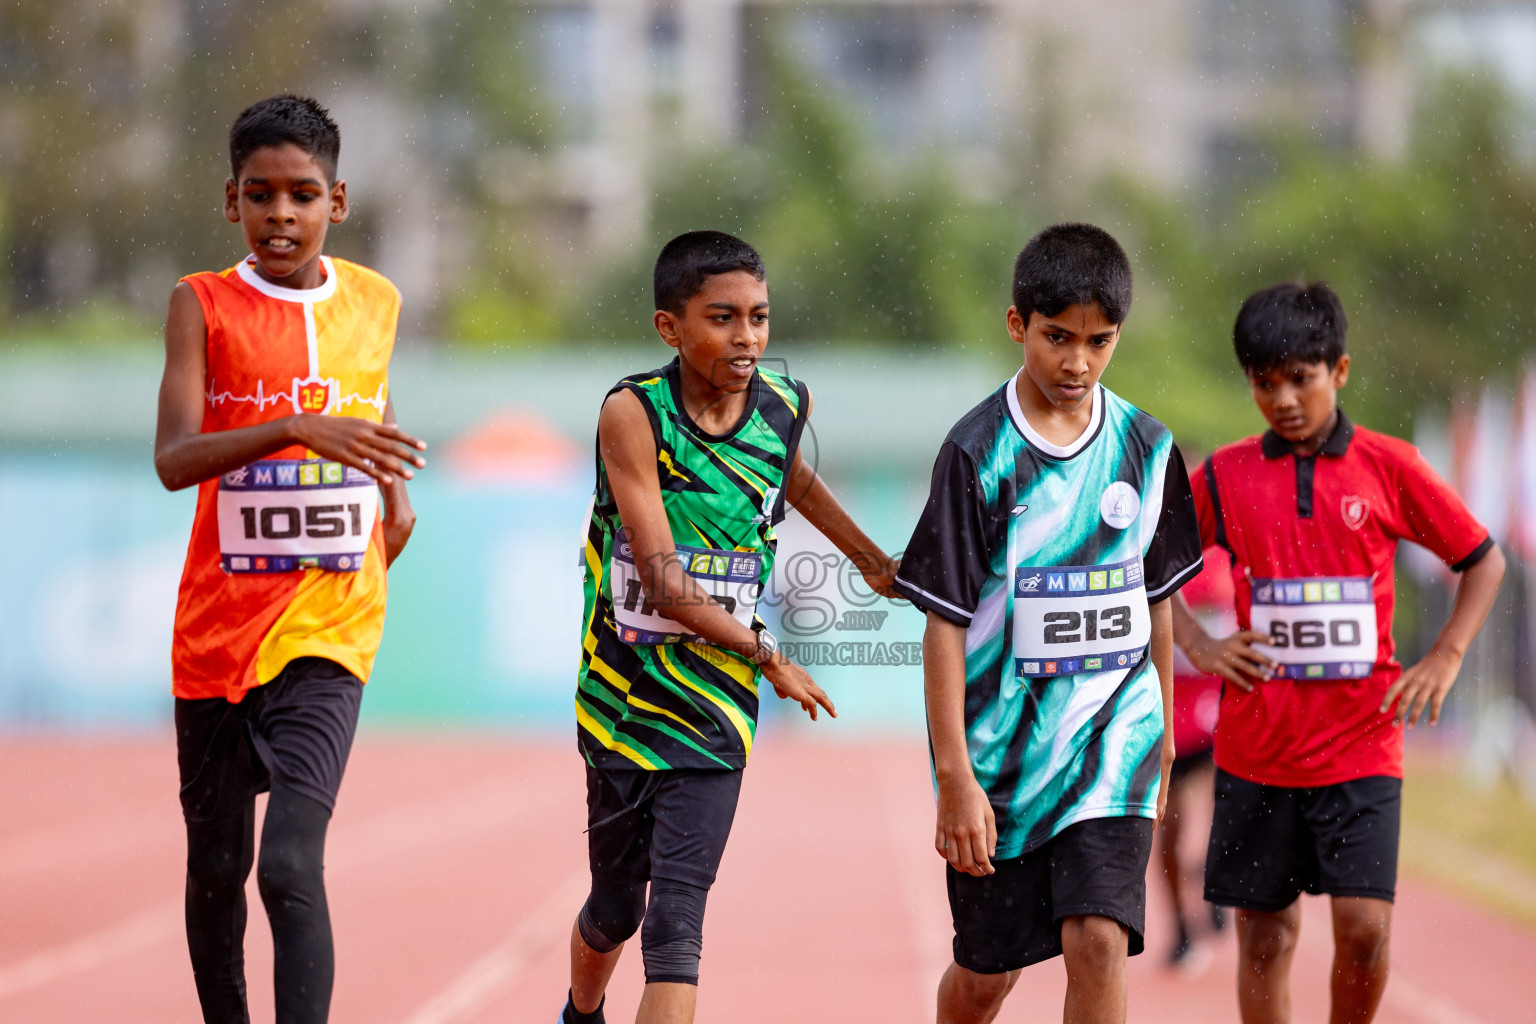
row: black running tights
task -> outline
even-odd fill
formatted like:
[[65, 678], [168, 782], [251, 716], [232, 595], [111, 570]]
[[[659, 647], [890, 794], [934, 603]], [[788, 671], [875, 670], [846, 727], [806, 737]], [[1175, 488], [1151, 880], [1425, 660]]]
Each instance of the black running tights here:
[[[265, 817], [257, 874], [258, 887], [269, 918], [274, 946], [276, 1024], [324, 1024], [328, 1015], [334, 971], [332, 936], [323, 879], [323, 851], [330, 811], [322, 804], [274, 782]], [[185, 904], [186, 927], [194, 975], [205, 1024], [248, 1024], [243, 945], [247, 913], [244, 886], [253, 863], [254, 800], [243, 813], [224, 826], [188, 828], [188, 865]]]

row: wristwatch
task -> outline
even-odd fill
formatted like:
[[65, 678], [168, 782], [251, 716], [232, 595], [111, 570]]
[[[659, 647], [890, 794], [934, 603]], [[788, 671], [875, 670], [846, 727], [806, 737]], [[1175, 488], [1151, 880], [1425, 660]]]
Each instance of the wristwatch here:
[[778, 651], [779, 644], [776, 636], [766, 629], [758, 630], [758, 646], [749, 658], [758, 666], [766, 665]]

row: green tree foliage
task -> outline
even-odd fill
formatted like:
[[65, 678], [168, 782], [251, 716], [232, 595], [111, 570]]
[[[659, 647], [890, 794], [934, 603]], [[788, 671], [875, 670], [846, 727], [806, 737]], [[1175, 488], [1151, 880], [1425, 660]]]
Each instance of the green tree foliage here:
[[1382, 163], [1277, 138], [1280, 171], [1216, 218], [1200, 222], [1174, 203], [1123, 188], [1105, 202], [1124, 221], [1139, 251], [1138, 269], [1156, 291], [1151, 307], [1132, 314], [1152, 337], [1128, 395], [1134, 396], [1155, 377], [1163, 394], [1191, 405], [1168, 417], [1208, 443], [1232, 437], [1234, 416], [1254, 430], [1261, 426], [1254, 414], [1232, 406], [1231, 395], [1245, 390], [1231, 354], [1231, 326], [1241, 301], [1254, 290], [1285, 280], [1323, 279], [1340, 293], [1350, 317], [1349, 345], [1355, 369], [1344, 400], [1364, 421], [1387, 430], [1407, 431], [1423, 403], [1512, 373], [1536, 346], [1536, 312], [1526, 278], [1536, 249], [1536, 175], [1512, 154], [1503, 98], [1483, 85], [1455, 80], [1442, 84], [1419, 114], [1412, 153], [1402, 162]]

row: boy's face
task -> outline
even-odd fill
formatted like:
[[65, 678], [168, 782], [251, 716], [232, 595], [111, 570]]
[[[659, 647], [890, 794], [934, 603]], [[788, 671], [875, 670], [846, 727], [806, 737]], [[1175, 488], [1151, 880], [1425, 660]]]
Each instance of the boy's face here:
[[748, 385], [769, 337], [769, 304], [767, 284], [744, 270], [708, 276], [702, 289], [686, 302], [681, 315], [658, 309], [652, 321], [665, 343], [679, 350], [680, 361], [721, 391], [740, 391]]
[[1064, 412], [1075, 412], [1089, 399], [1112, 355], [1118, 339], [1120, 325], [1110, 322], [1097, 302], [1071, 305], [1052, 318], [1033, 311], [1026, 324], [1015, 306], [1008, 309], [1007, 322], [1010, 336], [1023, 346], [1025, 374], [1034, 384], [1046, 404]]
[[240, 224], [246, 244], [255, 255], [257, 272], [269, 282], [295, 288], [317, 288], [323, 279], [319, 259], [329, 224], [344, 222], [349, 212], [344, 181], [329, 182], [325, 169], [304, 150], [293, 144], [257, 148], [239, 168], [239, 178], [226, 181], [225, 217], [232, 222]]
[[1307, 362], [1292, 357], [1282, 366], [1266, 372], [1249, 374], [1250, 386], [1255, 402], [1272, 430], [1290, 444], [1307, 444], [1324, 440], [1321, 434], [1330, 424], [1337, 402], [1337, 391], [1347, 383], [1350, 358], [1346, 353], [1331, 368], [1325, 361]]

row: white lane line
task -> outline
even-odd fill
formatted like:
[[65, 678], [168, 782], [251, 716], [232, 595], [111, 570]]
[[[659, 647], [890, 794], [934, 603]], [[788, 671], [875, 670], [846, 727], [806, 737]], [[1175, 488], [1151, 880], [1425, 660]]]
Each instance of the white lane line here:
[[0, 969], [0, 998], [45, 986], [73, 974], [88, 971], [102, 963], [152, 945], [173, 936], [181, 922], [179, 903], [165, 903], [74, 941], [45, 950]]
[[114, 857], [139, 853], [147, 848], [165, 845], [169, 834], [173, 846], [179, 844], [181, 821], [173, 810], [170, 815], [128, 815], [73, 822], [53, 828], [40, 828], [18, 836], [7, 837], [4, 847], [0, 849], [0, 878], [50, 870], [55, 871], [107, 855]]
[[1482, 1018], [1468, 1011], [1444, 996], [1424, 988], [1414, 981], [1400, 975], [1395, 975], [1389, 978], [1384, 1000], [1396, 1010], [1427, 1024], [1490, 1024]]
[[[528, 915], [507, 939], [484, 954], [454, 979], [448, 986], [425, 1001], [406, 1019], [405, 1024], [449, 1024], [466, 1019], [489, 1004], [500, 993], [513, 985], [554, 946], [567, 936], [588, 886], [588, 873], [583, 869], [571, 873]], [[549, 1016], [558, 1014], [560, 1007], [551, 1004]]]
[[[335, 844], [328, 844], [326, 869], [343, 871], [426, 846], [454, 843], [466, 836], [526, 818], [533, 804], [550, 802], [556, 794], [509, 787], [504, 780], [484, 784], [450, 802], [425, 801], [379, 813], [342, 832]], [[0, 999], [57, 982], [171, 938], [182, 928], [183, 902], [180, 898], [169, 900], [80, 938], [42, 950], [12, 964], [0, 966]]]

